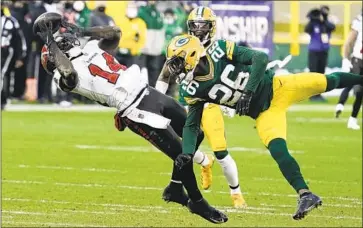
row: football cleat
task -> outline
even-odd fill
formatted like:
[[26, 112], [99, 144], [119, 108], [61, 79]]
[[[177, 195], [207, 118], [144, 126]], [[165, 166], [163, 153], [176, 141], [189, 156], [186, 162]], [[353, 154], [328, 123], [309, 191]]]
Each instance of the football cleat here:
[[339, 103], [340, 104], [337, 104], [335, 112], [335, 117], [338, 118], [339, 118], [339, 117], [343, 111], [344, 109], [344, 105]]
[[220, 211], [209, 205], [207, 201], [204, 198], [199, 201], [195, 202], [189, 200], [187, 206], [190, 212], [198, 215], [212, 223], [219, 224], [224, 223], [228, 221], [228, 219], [227, 215], [226, 215]]
[[212, 184], [212, 177], [213, 179], [212, 172], [212, 167], [214, 163], [215, 159], [214, 156], [208, 154], [207, 156], [209, 160], [209, 164], [206, 166], [201, 166], [201, 181], [202, 189], [206, 190], [210, 188]]
[[237, 208], [247, 208], [247, 205], [245, 200], [242, 194], [240, 193], [236, 193], [238, 194], [231, 194], [232, 202], [234, 207]]
[[162, 197], [163, 200], [167, 202], [172, 202], [177, 203], [183, 206], [187, 206], [189, 198], [185, 192], [182, 184], [173, 185], [169, 184], [164, 190]]
[[358, 130], [360, 129], [360, 125], [359, 127], [357, 118], [351, 117], [348, 119], [347, 128], [349, 129]]
[[308, 193], [303, 193], [300, 197], [298, 201], [297, 211], [296, 212], [293, 216], [293, 219], [298, 220], [302, 219], [312, 210], [317, 207], [322, 205], [322, 201], [319, 196], [316, 195], [310, 192], [306, 192]]

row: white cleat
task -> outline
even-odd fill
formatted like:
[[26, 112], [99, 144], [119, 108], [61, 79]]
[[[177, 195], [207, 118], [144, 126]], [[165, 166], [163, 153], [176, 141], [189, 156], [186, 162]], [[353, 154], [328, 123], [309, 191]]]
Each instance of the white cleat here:
[[337, 104], [335, 112], [335, 117], [338, 118], [339, 118], [340, 114], [344, 111], [344, 105], [339, 103], [340, 104]]
[[348, 121], [347, 127], [349, 128], [347, 129], [358, 130], [360, 129], [360, 125], [359, 127], [357, 119], [358, 118], [350, 117]]

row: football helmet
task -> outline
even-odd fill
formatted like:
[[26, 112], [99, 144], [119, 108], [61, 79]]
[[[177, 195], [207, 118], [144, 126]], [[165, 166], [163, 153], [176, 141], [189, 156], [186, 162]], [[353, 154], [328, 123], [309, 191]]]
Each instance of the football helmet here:
[[179, 83], [184, 79], [191, 80], [193, 76], [192, 74], [200, 59], [205, 50], [199, 39], [197, 37], [190, 35], [180, 35], [173, 38], [170, 42], [168, 46], [166, 55], [167, 59], [166, 63], [169, 70], [172, 76], [176, 76]]
[[214, 38], [216, 34], [216, 16], [212, 9], [208, 7], [201, 6], [192, 10], [188, 17], [187, 21], [188, 31], [190, 35], [193, 35], [199, 38], [202, 43], [205, 47], [209, 45]]

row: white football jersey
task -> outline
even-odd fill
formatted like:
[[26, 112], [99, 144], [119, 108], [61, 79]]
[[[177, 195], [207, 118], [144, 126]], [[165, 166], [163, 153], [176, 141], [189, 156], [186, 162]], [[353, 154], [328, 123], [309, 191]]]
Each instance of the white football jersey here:
[[[74, 89], [71, 92], [79, 94], [99, 103], [111, 107], [117, 108], [118, 111], [123, 111], [133, 103], [141, 101], [141, 93], [147, 85], [147, 81], [141, 74], [140, 69], [137, 65], [133, 65], [128, 69], [117, 62], [117, 60], [111, 55], [99, 48], [97, 39], [87, 43], [83, 48], [75, 47], [70, 50], [67, 53], [78, 75], [78, 83]], [[53, 79], [61, 90], [59, 84], [60, 74], [57, 69]]]
[[353, 50], [352, 56], [356, 58], [362, 59], [363, 50], [362, 47], [362, 15], [359, 15], [353, 20], [351, 28], [359, 33], [358, 34], [358, 35], [354, 45]]

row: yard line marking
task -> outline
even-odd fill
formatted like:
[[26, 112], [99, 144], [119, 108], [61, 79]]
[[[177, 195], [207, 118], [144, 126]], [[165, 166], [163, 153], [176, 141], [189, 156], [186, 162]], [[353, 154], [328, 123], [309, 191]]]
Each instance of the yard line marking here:
[[[162, 190], [165, 188], [158, 187], [138, 186], [116, 185], [112, 185], [93, 183], [84, 184], [78, 183], [53, 182], [30, 181], [25, 180], [2, 180], [3, 183], [25, 184], [51, 184], [61, 186], [65, 186], [86, 187], [97, 187], [118, 188], [122, 188], [138, 190]], [[279, 194], [273, 193], [259, 192], [257, 193], [249, 193], [252, 195], [272, 196], [277, 197], [290, 197], [297, 198], [297, 195], [289, 194]], [[327, 199], [334, 199], [352, 201], [358, 202], [362, 202], [360, 198], [346, 197], [325, 196], [320, 198]], [[229, 194], [229, 192], [217, 191], [216, 192], [216, 193], [227, 194]]]
[[[340, 182], [336, 181], [324, 181], [316, 180], [306, 179], [307, 182], [317, 183], [324, 184], [351, 184], [355, 185], [357, 184], [361, 185], [363, 183], [359, 183], [354, 181], [344, 181]], [[269, 178], [253, 177], [253, 180], [260, 181], [265, 181], [282, 182], [286, 182], [286, 180], [282, 179], [273, 178]]]
[[339, 124], [344, 123], [348, 121], [348, 118], [338, 118], [340, 119], [334, 118], [309, 118], [301, 117], [297, 117], [292, 120], [295, 122], [300, 122], [307, 123], [305, 122], [314, 123], [334, 123]]
[[[34, 104], [10, 104], [4, 109], [8, 112], [115, 112], [115, 108], [109, 108], [98, 105], [74, 105], [70, 107], [65, 108], [55, 104], [44, 104], [40, 105]], [[333, 113], [335, 109], [335, 105], [321, 105], [315, 104], [311, 105], [307, 104], [296, 104], [291, 106], [288, 110], [290, 112], [329, 112]], [[352, 106], [347, 106], [344, 110], [348, 112], [352, 110]]]
[[[150, 146], [113, 146], [93, 145], [75, 145], [76, 148], [81, 149], [89, 149], [102, 150], [123, 151], [141, 152], [142, 153], [155, 152], [159, 153], [160, 152], [157, 148]], [[267, 150], [262, 148], [256, 148], [236, 147], [231, 147], [227, 149], [232, 152], [249, 152], [261, 154], [269, 154], [271, 153]], [[303, 151], [291, 150], [288, 151], [292, 154], [303, 154], [304, 152]], [[200, 146], [202, 150], [209, 150], [209, 147], [204, 146]]]
[[[55, 203], [85, 205], [96, 205], [108, 207], [113, 206], [121, 206], [128, 210], [132, 210], [140, 212], [148, 212], [152, 209], [159, 213], [170, 213], [170, 210], [184, 210], [180, 207], [167, 208], [159, 206], [143, 206], [131, 205], [109, 204], [88, 203], [72, 202], [64, 201], [42, 200], [20, 199], [5, 198], [2, 200], [9, 201], [32, 201], [44, 203]], [[236, 209], [232, 207], [223, 206], [219, 207], [223, 211], [230, 213], [260, 214], [266, 215], [279, 216], [287, 216], [291, 217], [291, 214], [287, 213], [276, 213], [268, 212], [268, 210], [276, 210], [270, 207], [274, 205], [267, 205], [268, 207], [249, 207], [246, 209]], [[101, 211], [74, 210], [66, 209], [57, 209], [57, 211], [67, 212], [72, 213], [78, 213], [101, 214], [119, 214], [115, 212]], [[347, 216], [327, 216], [313, 215], [309, 215], [309, 217], [313, 217], [335, 219], [344, 219], [361, 220], [361, 217]], [[49, 215], [49, 213], [37, 212], [15, 211], [4, 211], [2, 212], [13, 214], [43, 215]], [[61, 215], [61, 213], [52, 213], [52, 215]], [[112, 210], [118, 210], [115, 208], [108, 208]], [[283, 206], [289, 207], [291, 206], [285, 205], [281, 205]]]
[[[246, 211], [241, 211], [237, 209], [228, 209], [230, 210], [226, 210], [226, 212], [231, 213], [239, 213], [254, 214], [263, 215], [280, 216], [286, 216], [291, 217], [292, 215], [288, 213], [278, 213], [264, 212]], [[317, 215], [309, 215], [309, 217], [323, 218], [334, 219], [340, 220], [341, 219], [361, 220], [362, 220], [362, 217], [346, 216], [335, 216]]]
[[[362, 205], [357, 205], [341, 204], [325, 204], [324, 202], [323, 206], [326, 207], [335, 207], [342, 208], [340, 207], [351, 208], [362, 208]], [[272, 207], [290, 208], [295, 208], [295, 206], [291, 205], [274, 205], [262, 203], [260, 203], [261, 206]]]
[[28, 222], [18, 221], [12, 221], [4, 220], [3, 219], [2, 224], [18, 224], [33, 225], [38, 226], [42, 225], [49, 226], [59, 226], [76, 227], [107, 227], [109, 226], [104, 226], [100, 225], [90, 224], [86, 225], [82, 224], [64, 223], [60, 223], [42, 222], [32, 222], [26, 221]]
[[78, 168], [74, 167], [56, 166], [48, 166], [44, 165], [38, 166], [33, 166], [21, 164], [17, 166], [20, 168], [31, 168], [46, 169], [63, 170], [77, 170], [93, 172], [104, 172], [121, 173], [127, 173], [127, 171], [118, 170], [112, 169], [94, 168]]

